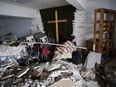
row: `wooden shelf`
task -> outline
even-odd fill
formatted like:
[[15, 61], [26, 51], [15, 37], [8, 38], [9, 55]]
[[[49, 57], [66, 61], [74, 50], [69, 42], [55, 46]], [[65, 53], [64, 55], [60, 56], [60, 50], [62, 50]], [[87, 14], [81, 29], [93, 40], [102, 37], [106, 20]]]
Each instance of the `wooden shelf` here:
[[107, 39], [103, 39], [103, 43], [106, 43], [108, 40]]
[[109, 42], [113, 42], [113, 40], [109, 40]]
[[[110, 21], [103, 21], [104, 23], [108, 23]], [[95, 21], [98, 23], [100, 23], [100, 20]], [[112, 22], [111, 21], [111, 23], [112, 23]]]
[[[103, 33], [107, 33], [109, 31], [107, 30], [103, 30], [102, 34]], [[96, 34], [99, 34], [100, 32], [101, 31], [96, 31]]]
[[[114, 45], [114, 36], [115, 22], [115, 14], [116, 14], [115, 10], [108, 9], [102, 8], [98, 8], [100, 9], [95, 9], [94, 14], [94, 38], [93, 42], [94, 41], [93, 43], [96, 45], [96, 49], [99, 53], [103, 54], [105, 53], [107, 57], [109, 57], [110, 49], [110, 48], [114, 48], [113, 43]], [[104, 45], [106, 48], [105, 52], [104, 50]], [[104, 38], [106, 39], [103, 39]]]
[[102, 27], [106, 28], [109, 26], [105, 25]]

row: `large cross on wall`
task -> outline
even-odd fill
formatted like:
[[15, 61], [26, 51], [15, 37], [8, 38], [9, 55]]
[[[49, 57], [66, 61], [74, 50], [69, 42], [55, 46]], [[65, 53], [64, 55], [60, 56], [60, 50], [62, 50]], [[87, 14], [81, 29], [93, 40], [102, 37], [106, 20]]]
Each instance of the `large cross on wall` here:
[[59, 43], [59, 34], [58, 27], [58, 23], [64, 22], [68, 22], [67, 21], [66, 19], [60, 20], [58, 20], [58, 13], [56, 9], [55, 11], [55, 20], [49, 21], [47, 22], [50, 23], [55, 23], [56, 33], [56, 43]]

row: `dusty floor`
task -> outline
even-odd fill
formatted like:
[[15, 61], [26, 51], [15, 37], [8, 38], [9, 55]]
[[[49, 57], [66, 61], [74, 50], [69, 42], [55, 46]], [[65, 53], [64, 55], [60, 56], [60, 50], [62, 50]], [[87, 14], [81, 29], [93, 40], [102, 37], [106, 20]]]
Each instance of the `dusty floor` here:
[[113, 60], [106, 64], [106, 66], [112, 67], [116, 67], [116, 56]]
[[113, 72], [115, 75], [116, 77], [116, 56], [114, 59], [105, 65], [105, 66], [110, 67], [111, 67]]

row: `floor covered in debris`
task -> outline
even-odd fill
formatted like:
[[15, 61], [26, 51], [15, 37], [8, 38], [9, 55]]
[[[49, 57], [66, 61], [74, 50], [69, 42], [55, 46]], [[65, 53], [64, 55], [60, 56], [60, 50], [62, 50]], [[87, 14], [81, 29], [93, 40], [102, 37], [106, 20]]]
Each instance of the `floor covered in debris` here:
[[[69, 54], [62, 55], [60, 48], [62, 47], [58, 47], [54, 52], [53, 58], [50, 59], [52, 60], [47, 60], [43, 62], [36, 62], [39, 60], [36, 60], [32, 61], [31, 57], [35, 58], [35, 56], [25, 55], [24, 51], [23, 54], [23, 59], [17, 60], [16, 60], [14, 56], [6, 57], [6, 58], [3, 62], [1, 59], [0, 64], [1, 64], [0, 73], [0, 86], [3, 87], [116, 87], [116, 77], [113, 70], [115, 70], [115, 67], [109, 67], [110, 63], [106, 65], [102, 65], [98, 64], [101, 56], [97, 53], [93, 52], [88, 53], [87, 58], [82, 63], [82, 59], [85, 55], [81, 52], [83, 51], [78, 50], [78, 53], [75, 54], [73, 52], [73, 56], [76, 56], [76, 57], [78, 60], [79, 61], [74, 60], [70, 61], [72, 56]], [[76, 55], [79, 53], [80, 54], [82, 55], [78, 57]], [[72, 51], [76, 52], [76, 49], [75, 51], [74, 47]], [[111, 62], [115, 64], [116, 58], [115, 61], [113, 61]], [[70, 58], [67, 57], [71, 56], [70, 57]], [[96, 59], [97, 57], [97, 60]]]

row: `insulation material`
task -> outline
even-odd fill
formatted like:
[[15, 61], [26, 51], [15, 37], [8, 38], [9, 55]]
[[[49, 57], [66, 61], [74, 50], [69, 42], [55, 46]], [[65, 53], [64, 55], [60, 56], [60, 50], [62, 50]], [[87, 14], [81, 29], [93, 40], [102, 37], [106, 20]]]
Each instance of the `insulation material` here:
[[41, 12], [38, 12], [37, 17], [34, 19], [32, 19], [32, 26], [30, 27], [30, 31], [33, 35], [34, 34], [38, 32], [40, 32], [44, 33], [42, 20], [40, 13]]
[[85, 37], [86, 31], [86, 23], [85, 25], [86, 20], [86, 16], [85, 11], [77, 11], [77, 9], [75, 13], [74, 14], [75, 19], [74, 17], [73, 28], [73, 35], [75, 35], [75, 37], [74, 41], [76, 41], [77, 46], [84, 46]]
[[86, 29], [87, 33], [86, 31], [86, 38], [85, 36], [86, 40], [92, 39], [90, 38], [93, 38], [94, 26], [94, 11], [88, 10], [87, 12], [86, 10], [87, 20], [87, 24], [86, 22], [87, 26], [87, 31]]
[[[73, 27], [73, 34], [75, 37], [74, 41], [76, 42], [77, 46], [85, 46], [85, 40], [92, 38], [91, 35], [88, 35], [91, 33], [91, 29], [89, 29], [93, 26], [93, 22], [92, 24], [91, 20], [89, 20], [90, 18], [87, 12], [85, 11], [80, 11], [76, 10], [74, 13]], [[93, 34], [93, 31], [92, 32]]]

